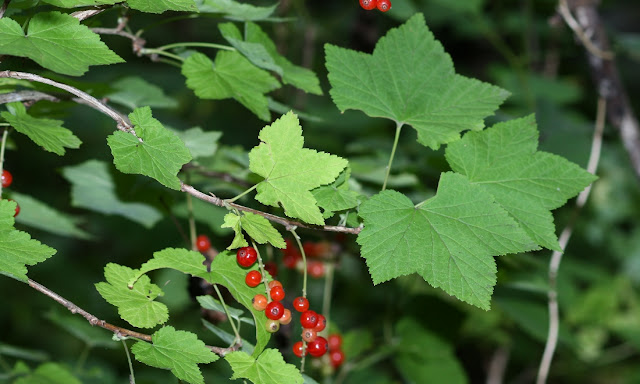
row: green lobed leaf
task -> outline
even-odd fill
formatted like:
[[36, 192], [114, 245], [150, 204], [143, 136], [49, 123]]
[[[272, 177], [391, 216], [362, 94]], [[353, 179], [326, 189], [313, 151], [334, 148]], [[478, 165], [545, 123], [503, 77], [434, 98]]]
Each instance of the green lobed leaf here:
[[162, 290], [156, 285], [151, 283], [149, 277], [143, 275], [135, 281], [131, 288], [128, 286], [128, 282], [138, 275], [138, 271], [127, 267], [112, 263], [108, 263], [105, 268], [105, 277], [108, 282], [100, 282], [95, 285], [97, 290], [104, 299], [111, 304], [117, 307], [120, 317], [132, 325], [139, 328], [152, 328], [159, 324], [165, 323], [168, 319], [168, 309], [164, 304], [154, 301], [156, 297], [163, 294]]
[[154, 13], [162, 13], [170, 10], [175, 11], [198, 12], [198, 9], [195, 4], [194, 0], [127, 0], [128, 5], [132, 8], [143, 12]]
[[118, 63], [125, 61], [108, 48], [100, 39], [99, 35], [91, 32], [89, 28], [81, 24], [77, 18], [58, 12], [41, 12], [35, 14], [29, 23], [28, 33], [25, 35], [20, 25], [14, 20], [7, 18], [0, 19], [0, 54], [30, 58], [43, 67], [59, 73], [75, 76], [81, 76], [88, 70], [90, 65], [102, 65]]
[[10, 112], [1, 112], [0, 115], [19, 132], [29, 137], [33, 142], [42, 147], [47, 151], [55, 153], [61, 156], [65, 154], [65, 148], [71, 148], [75, 149], [79, 148], [81, 141], [69, 129], [62, 127], [63, 122], [58, 120], [38, 118], [33, 117], [27, 114], [25, 106], [20, 102], [15, 102], [8, 105]]
[[257, 264], [248, 269], [243, 268], [238, 265], [233, 253], [227, 251], [219, 253], [211, 263], [209, 272], [203, 263], [204, 257], [198, 252], [182, 249], [169, 248], [155, 253], [154, 258], [143, 264], [139, 270], [129, 276], [128, 282], [129, 286], [139, 278], [147, 278], [144, 274], [150, 271], [163, 268], [172, 268], [191, 275], [202, 278], [212, 284], [220, 284], [227, 288], [231, 294], [238, 302], [249, 310], [253, 316], [256, 327], [256, 344], [254, 352], [256, 356], [264, 349], [271, 335], [263, 325], [268, 321], [263, 311], [257, 311], [253, 308], [252, 299], [258, 293], [264, 293], [264, 288], [262, 284], [254, 288], [247, 286], [245, 282], [246, 273], [250, 270], [258, 270]]
[[62, 172], [63, 176], [71, 183], [71, 191], [72, 205], [109, 215], [113, 214], [121, 216], [149, 228], [153, 227], [162, 217], [161, 213], [153, 207], [142, 203], [124, 202], [120, 200], [116, 194], [116, 188], [113, 179], [108, 170], [109, 164], [96, 160], [89, 160], [83, 163], [73, 166], [63, 167]]
[[214, 362], [219, 359], [196, 335], [190, 332], [178, 330], [170, 326], [165, 326], [152, 335], [152, 343], [140, 341], [133, 345], [131, 349], [137, 360], [147, 365], [163, 369], [168, 369], [179, 379], [192, 384], [204, 384], [204, 379], [198, 365]]
[[550, 211], [564, 205], [568, 199], [575, 196], [597, 178], [576, 165], [561, 157], [537, 150], [538, 134], [534, 115], [526, 117], [498, 124], [482, 132], [469, 132], [459, 141], [448, 146], [446, 150], [446, 158], [453, 170], [466, 176], [470, 181], [492, 195], [495, 199], [516, 221], [536, 243], [549, 249], [560, 251], [552, 215]]
[[50, 4], [58, 7], [65, 8], [69, 8], [89, 6], [112, 5], [121, 2], [120, 0], [42, 0], [42, 2]]
[[115, 90], [105, 96], [110, 102], [119, 104], [127, 107], [133, 110], [137, 108], [146, 106], [156, 108], [175, 108], [178, 104], [176, 100], [166, 95], [162, 89], [156, 85], [148, 82], [140, 77], [132, 76], [119, 79], [111, 85]]
[[217, 25], [223, 37], [235, 48], [257, 67], [267, 70], [275, 72], [282, 76], [283, 70], [280, 66], [276, 64], [270, 53], [266, 50], [265, 46], [259, 43], [244, 41], [240, 30], [232, 23], [225, 23]]
[[461, 300], [484, 309], [489, 309], [491, 296], [496, 280], [496, 267], [493, 256], [539, 249], [536, 245], [499, 204], [494, 202], [493, 197], [480, 187], [471, 184], [464, 176], [449, 172], [442, 175], [436, 196], [417, 206], [401, 193], [389, 190], [380, 193], [361, 205], [359, 214], [364, 220], [364, 228], [357, 239], [375, 284], [412, 273], [417, 273], [433, 286], [438, 287]]
[[0, 272], [21, 281], [27, 281], [27, 265], [31, 266], [44, 261], [55, 254], [56, 250], [43, 244], [36, 240], [31, 238], [28, 233], [16, 230], [13, 228], [16, 203], [8, 200], [0, 200]]
[[439, 381], [454, 384], [465, 384], [469, 382], [464, 369], [458, 360], [451, 345], [434, 334], [421, 327], [416, 321], [410, 318], [405, 318], [396, 324], [396, 333], [399, 338], [398, 353], [394, 355], [394, 361], [400, 372], [408, 382], [423, 383], [429, 382], [435, 378]]
[[47, 362], [40, 365], [32, 372], [25, 376], [20, 377], [12, 383], [16, 384], [81, 384], [81, 381], [74, 376], [67, 368], [59, 364], [51, 362]]
[[207, 157], [212, 156], [216, 153], [218, 146], [218, 141], [222, 135], [222, 132], [218, 131], [204, 131], [199, 127], [195, 127], [182, 131], [175, 132], [189, 150], [193, 158]]
[[265, 71], [257, 67], [238, 52], [219, 51], [213, 63], [207, 56], [200, 53], [194, 53], [186, 59], [182, 67], [182, 73], [186, 78], [186, 84], [200, 98], [217, 100], [231, 98], [235, 99], [263, 120], [270, 121], [270, 114], [268, 108], [268, 100], [264, 94], [280, 87], [279, 81]]
[[152, 117], [152, 113], [150, 107], [136, 108], [129, 116], [138, 137], [126, 132], [118, 131], [109, 136], [107, 140], [111, 150], [116, 168], [121, 172], [146, 175], [155, 179], [167, 187], [176, 190], [180, 190], [180, 181], [177, 174], [184, 164], [188, 163], [192, 158], [188, 150], [178, 136], [164, 127], [159, 121]]
[[329, 183], [333, 182], [340, 173], [347, 165], [347, 160], [337, 156], [309, 149], [303, 148], [304, 140], [298, 118], [294, 113], [289, 112], [270, 125], [262, 129], [259, 135], [261, 142], [258, 146], [253, 148], [249, 154], [251, 171], [265, 178], [257, 187], [256, 199], [266, 205], [277, 206], [282, 205], [287, 216], [301, 219], [308, 223], [321, 225], [325, 223], [316, 201], [310, 190]]
[[435, 150], [442, 144], [457, 140], [463, 130], [481, 130], [484, 126], [483, 119], [492, 114], [508, 96], [508, 92], [489, 84], [455, 74], [452, 60], [427, 27], [422, 14], [416, 14], [403, 25], [390, 31], [379, 40], [372, 55], [341, 48], [329, 44], [325, 45], [326, 63], [332, 88], [330, 92], [334, 102], [342, 112], [348, 109], [358, 109], [373, 117], [384, 117], [403, 124], [411, 125], [418, 133], [418, 142]]
[[285, 363], [284, 359], [278, 350], [272, 349], [266, 349], [257, 359], [244, 352], [233, 352], [226, 355], [225, 359], [231, 366], [234, 373], [231, 379], [247, 379], [256, 384], [280, 384], [285, 383], [298, 384], [302, 384], [304, 380], [301, 373], [294, 365]]
[[324, 218], [332, 216], [334, 212], [346, 210], [354, 208], [358, 205], [358, 197], [361, 195], [357, 192], [349, 189], [348, 182], [351, 172], [351, 168], [347, 167], [334, 182], [328, 185], [319, 187], [311, 191], [318, 204], [324, 211]]
[[81, 239], [91, 239], [93, 236], [77, 227], [76, 223], [78, 220], [74, 217], [59, 211], [53, 208], [49, 205], [30, 196], [11, 191], [11, 196], [14, 200], [19, 201], [21, 212], [15, 219], [17, 223], [35, 228], [59, 235], [73, 237]]
[[260, 7], [249, 4], [237, 2], [232, 0], [195, 0], [195, 1], [200, 12], [209, 13], [222, 13], [227, 18], [233, 20], [245, 21], [250, 20], [256, 21], [265, 19], [271, 16], [279, 3], [266, 7]]
[[256, 243], [263, 244], [269, 243], [277, 248], [284, 249], [286, 245], [281, 235], [272, 225], [267, 219], [262, 216], [248, 212], [241, 212], [240, 215], [233, 213], [228, 213], [225, 217], [222, 228], [233, 228], [235, 235], [233, 242], [227, 249], [234, 249], [248, 245], [242, 233], [243, 229]]

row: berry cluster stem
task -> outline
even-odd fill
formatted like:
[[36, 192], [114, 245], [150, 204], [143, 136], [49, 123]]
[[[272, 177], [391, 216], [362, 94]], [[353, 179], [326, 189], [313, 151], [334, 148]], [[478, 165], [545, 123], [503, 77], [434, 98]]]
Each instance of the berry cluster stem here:
[[[4, 158], [6, 144], [6, 140], [8, 135], [8, 128], [5, 128], [3, 131], [2, 137], [0, 145], [0, 174], [1, 174], [3, 170]], [[2, 194], [2, 185], [0, 182], [0, 198]]]
[[300, 238], [297, 234], [295, 228], [291, 228], [290, 231], [296, 241], [302, 256], [303, 264], [303, 282], [302, 295], [305, 299], [307, 296], [307, 265], [306, 256], [303, 245], [302, 244]]
[[332, 296], [332, 290], [334, 274], [334, 264], [335, 263], [331, 262], [326, 264], [326, 269], [325, 280], [323, 296], [323, 306], [322, 313], [325, 317], [326, 321], [326, 330], [328, 331], [330, 323], [330, 312]]
[[[193, 212], [193, 204], [191, 195], [187, 194], [187, 204], [188, 216], [189, 232], [191, 247], [192, 251], [193, 250], [197, 249], [196, 244], [196, 229], [195, 220]], [[187, 173], [187, 181], [189, 181], [189, 176]]]
[[127, 357], [129, 369], [130, 371], [130, 382], [131, 384], [135, 384], [135, 379], [134, 372], [130, 355], [128, 347], [125, 340], [123, 340], [125, 339], [121, 340]]
[[235, 340], [234, 341], [231, 345], [239, 344], [242, 340], [240, 336], [239, 331], [237, 328], [235, 323], [229, 312], [223, 297], [216, 284], [213, 284], [214, 289], [216, 292], [231, 326], [235, 336]]
[[259, 250], [253, 239], [251, 239], [251, 243], [253, 248], [256, 250], [258, 266], [259, 266], [260, 272], [263, 278], [263, 283], [265, 287], [266, 296], [268, 300], [268, 302], [271, 302], [271, 298], [269, 286], [266, 278], [264, 277], [266, 276], [265, 271], [264, 264], [261, 257]]
[[394, 158], [395, 154], [398, 144], [402, 126], [404, 124], [400, 122], [396, 122], [396, 129], [395, 136], [388, 164], [386, 168], [386, 173], [383, 184], [382, 189], [383, 192], [386, 188], [386, 187], [390, 173], [391, 168]]

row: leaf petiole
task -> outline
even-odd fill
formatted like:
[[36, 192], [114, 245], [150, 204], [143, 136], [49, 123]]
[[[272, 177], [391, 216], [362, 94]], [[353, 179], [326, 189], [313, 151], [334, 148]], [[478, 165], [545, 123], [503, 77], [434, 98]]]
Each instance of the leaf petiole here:
[[150, 48], [144, 48], [140, 50], [140, 53], [144, 55], [150, 55], [154, 54], [162, 56], [165, 56], [176, 60], [180, 62], [184, 62], [186, 60], [185, 59], [177, 55], [167, 52], [163, 50]]
[[240, 194], [231, 199], [226, 199], [225, 202], [228, 203], [232, 203], [246, 195], [257, 188], [258, 184], [256, 184], [254, 185]]
[[391, 153], [388, 164], [386, 168], [386, 173], [383, 184], [382, 189], [383, 192], [386, 188], [387, 183], [395, 154], [399, 140], [401, 129], [403, 125], [404, 124], [400, 122], [396, 122], [396, 129], [395, 136]]
[[232, 317], [229, 312], [223, 297], [216, 284], [212, 284], [214, 288], [226, 315], [233, 330], [235, 337], [234, 341], [232, 344], [232, 346], [242, 341], [240, 334]]
[[220, 44], [200, 42], [182, 42], [178, 43], [174, 43], [155, 48], [164, 51], [175, 48], [184, 47], [198, 47], [207, 48], [218, 49], [222, 50], [235, 51], [236, 49], [230, 46]]

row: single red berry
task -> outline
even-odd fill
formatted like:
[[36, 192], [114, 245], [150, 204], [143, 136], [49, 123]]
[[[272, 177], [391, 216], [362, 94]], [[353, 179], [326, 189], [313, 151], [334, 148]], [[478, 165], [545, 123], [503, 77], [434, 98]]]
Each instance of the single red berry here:
[[313, 257], [318, 256], [317, 247], [316, 248], [316, 243], [309, 241], [307, 241], [303, 243], [303, 249], [307, 257]]
[[271, 333], [277, 332], [279, 330], [280, 326], [280, 325], [279, 321], [270, 319], [269, 318], [265, 324], [266, 330]]
[[304, 345], [302, 341], [297, 341], [299, 342], [294, 343], [293, 348], [293, 352], [296, 356], [301, 357], [303, 357], [306, 353]]
[[316, 278], [320, 278], [324, 276], [325, 272], [325, 267], [323, 262], [317, 261], [309, 261], [307, 264], [307, 271], [310, 276]]
[[265, 310], [266, 306], [267, 306], [268, 302], [267, 298], [263, 295], [261, 294], [256, 294], [252, 300], [252, 304], [255, 310], [261, 311]]
[[1, 176], [1, 183], [3, 188], [5, 188], [9, 187], [12, 183], [13, 178], [11, 173], [9, 171], [5, 170], [3, 170]]
[[292, 312], [288, 309], [284, 309], [284, 312], [282, 316], [279, 320], [282, 325], [286, 325], [290, 323], [292, 318], [291, 313]]
[[281, 282], [277, 280], [273, 280], [268, 283], [269, 290], [277, 286], [282, 287], [283, 287]]
[[300, 322], [303, 328], [307, 328], [312, 329], [317, 325], [318, 321], [318, 316], [316, 312], [312, 310], [308, 310], [304, 312], [303, 312], [300, 319]]
[[361, 7], [366, 10], [371, 10], [375, 8], [376, 8], [377, 2], [377, 0], [360, 0], [359, 2]]
[[342, 337], [338, 334], [330, 334], [328, 338], [329, 349], [333, 351], [333, 350], [337, 350], [341, 348], [342, 341]]
[[253, 270], [248, 272], [246, 276], [245, 281], [248, 286], [253, 288], [254, 287], [258, 286], [261, 282], [262, 281], [262, 277], [259, 271], [255, 270]]
[[271, 276], [275, 278], [277, 275], [278, 271], [277, 264], [271, 261], [264, 263], [264, 268]]
[[318, 320], [317, 325], [312, 329], [315, 330], [316, 332], [320, 332], [323, 331], [326, 327], [326, 318], [322, 314], [318, 314]]
[[197, 237], [196, 242], [196, 247], [200, 252], [204, 252], [208, 251], [211, 247], [211, 243], [209, 238], [206, 235], [202, 234]]
[[309, 354], [314, 357], [319, 357], [323, 355], [327, 351], [328, 347], [328, 343], [325, 338], [321, 336], [317, 336], [315, 340], [307, 344], [307, 349]]
[[390, 0], [377, 0], [377, 8], [382, 12], [386, 12], [390, 10], [391, 8], [391, 4]]
[[256, 262], [257, 258], [257, 254], [256, 250], [252, 247], [244, 247], [237, 250], [237, 261], [239, 265], [246, 268], [250, 267]]
[[301, 334], [302, 339], [308, 343], [312, 342], [313, 341], [317, 338], [317, 333], [315, 330], [311, 329], [306, 329], [306, 328], [302, 330], [302, 336]]
[[331, 365], [335, 368], [337, 368], [343, 364], [345, 357], [344, 353], [342, 350], [338, 349], [330, 352], [330, 356], [329, 354]]
[[307, 311], [309, 307], [309, 303], [307, 299], [303, 297], [297, 297], [293, 302], [294, 309], [299, 312], [303, 312]]
[[10, 201], [12, 201], [16, 203], [16, 206], [14, 216], [15, 217], [19, 214], [21, 209], [20, 208], [19, 204], [12, 199], [7, 199]]
[[298, 261], [302, 259], [300, 255], [293, 254], [289, 254], [289, 253], [284, 255], [282, 261], [284, 266], [289, 269], [292, 269], [296, 268]]
[[283, 300], [285, 296], [285, 292], [283, 288], [280, 286], [274, 286], [270, 291], [270, 295], [271, 299], [275, 301], [279, 301]]
[[273, 301], [269, 303], [268, 303], [265, 309], [265, 315], [270, 319], [275, 320], [279, 320], [282, 316], [284, 313], [284, 307], [281, 302], [277, 301]]

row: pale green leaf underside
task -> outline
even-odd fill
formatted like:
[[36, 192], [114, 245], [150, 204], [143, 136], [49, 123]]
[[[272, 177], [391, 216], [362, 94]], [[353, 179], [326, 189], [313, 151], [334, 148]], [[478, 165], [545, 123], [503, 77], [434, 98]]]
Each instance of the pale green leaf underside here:
[[12, 384], [81, 384], [81, 381], [71, 374], [66, 368], [59, 364], [51, 362], [47, 362], [39, 366], [32, 372], [15, 380]]
[[83, 239], [89, 239], [93, 237], [90, 234], [77, 227], [76, 223], [77, 219], [74, 217], [59, 211], [53, 208], [49, 205], [30, 196], [14, 192], [10, 196], [15, 200], [20, 202], [21, 212], [15, 219], [20, 224], [35, 228], [59, 235], [73, 237]]
[[0, 54], [10, 55], [30, 58], [43, 67], [59, 73], [75, 76], [83, 75], [88, 69], [90, 65], [102, 65], [123, 62], [124, 60], [110, 50], [100, 39], [99, 35], [90, 31], [88, 27], [80, 24], [79, 20], [69, 15], [58, 12], [39, 12], [30, 20], [27, 35], [23, 33], [21, 26], [14, 20], [7, 18], [0, 19]]
[[232, 0], [196, 0], [196, 3], [200, 12], [207, 13], [221, 13], [228, 19], [244, 21], [251, 20], [255, 21], [267, 18], [274, 12], [278, 4], [277, 2], [274, 5], [266, 7], [260, 7], [249, 4], [237, 2]]
[[135, 344], [131, 349], [137, 360], [150, 366], [169, 370], [179, 379], [192, 384], [204, 384], [204, 379], [197, 364], [204, 364], [213, 362], [219, 359], [195, 334], [189, 332], [177, 330], [170, 326], [165, 326], [152, 335], [152, 343], [140, 341]]
[[453, 296], [484, 309], [489, 309], [491, 296], [496, 280], [496, 267], [493, 256], [538, 249], [536, 245], [508, 214], [480, 187], [472, 185], [464, 176], [452, 173], [444, 173], [441, 177], [437, 194], [418, 208], [405, 196], [395, 191], [384, 191], [362, 204], [359, 215], [364, 219], [364, 228], [357, 239], [375, 284], [408, 274], [417, 273], [433, 286], [438, 287]]
[[47, 151], [55, 153], [61, 156], [65, 154], [65, 148], [70, 148], [74, 149], [79, 148], [81, 141], [69, 129], [62, 127], [63, 121], [33, 117], [27, 114], [25, 106], [20, 102], [9, 104], [11, 112], [1, 112], [0, 115], [19, 132], [29, 137], [33, 142], [42, 147]]
[[327, 67], [332, 88], [330, 93], [339, 110], [358, 109], [373, 117], [383, 117], [412, 126], [418, 133], [418, 142], [435, 150], [442, 144], [457, 140], [463, 130], [478, 130], [484, 127], [483, 119], [494, 112], [507, 96], [508, 92], [489, 84], [455, 74], [452, 60], [427, 27], [422, 14], [417, 14], [400, 27], [391, 30], [379, 40], [372, 55], [350, 50], [327, 44], [325, 48]]
[[130, 76], [121, 79], [111, 84], [115, 91], [106, 96], [110, 102], [119, 104], [127, 107], [132, 110], [136, 108], [146, 106], [154, 108], [175, 108], [178, 104], [176, 100], [167, 96], [161, 88], [154, 84], [148, 82], [140, 77]]
[[575, 196], [597, 178], [566, 159], [555, 155], [537, 151], [538, 133], [534, 116], [531, 116], [498, 124], [482, 132], [469, 132], [459, 141], [450, 145], [446, 151], [446, 157], [453, 170], [467, 176], [472, 183], [481, 187], [495, 198], [537, 244], [552, 250], [560, 250], [556, 234], [552, 215], [550, 211], [564, 205], [568, 199]]
[[83, 163], [73, 166], [63, 167], [62, 172], [63, 176], [71, 183], [71, 193], [72, 205], [109, 215], [113, 214], [121, 216], [149, 228], [153, 227], [162, 217], [161, 213], [151, 206], [142, 203], [124, 202], [117, 197], [115, 184], [108, 170], [109, 164], [96, 160], [89, 160]]
[[272, 124], [262, 129], [259, 135], [261, 142], [258, 146], [253, 148], [249, 154], [251, 171], [265, 178], [257, 187], [256, 199], [266, 205], [276, 206], [281, 205], [287, 216], [301, 219], [308, 223], [320, 225], [325, 223], [316, 201], [310, 190], [333, 182], [340, 173], [347, 165], [347, 161], [337, 156], [309, 149], [303, 147], [304, 142], [302, 131], [297, 116], [290, 111]]
[[264, 94], [280, 87], [279, 81], [265, 71], [257, 67], [238, 52], [219, 51], [213, 63], [207, 56], [200, 53], [194, 53], [186, 59], [182, 67], [182, 73], [186, 78], [186, 85], [194, 91], [197, 96], [203, 99], [212, 99], [217, 100], [231, 98], [235, 99], [263, 120], [270, 121], [270, 114], [268, 108], [268, 100]]
[[104, 299], [111, 304], [117, 307], [120, 317], [132, 325], [139, 328], [152, 328], [159, 324], [165, 323], [168, 319], [168, 309], [164, 304], [154, 301], [156, 297], [163, 294], [162, 290], [156, 285], [151, 283], [149, 277], [145, 276], [140, 277], [130, 290], [127, 284], [138, 272], [128, 267], [110, 263], [105, 267], [105, 277], [108, 282], [100, 282], [95, 285], [97, 290]]
[[180, 181], [177, 175], [183, 165], [192, 159], [191, 154], [177, 135], [164, 127], [159, 121], [152, 117], [151, 108], [145, 107], [134, 110], [129, 116], [137, 135], [142, 141], [130, 133], [118, 131], [108, 137], [107, 141], [113, 155], [116, 168], [123, 173], [128, 173], [145, 175], [155, 179], [167, 187], [176, 190], [180, 190]]
[[248, 270], [237, 265], [235, 254], [227, 251], [222, 252], [215, 257], [211, 264], [209, 273], [203, 263], [204, 257], [198, 252], [181, 249], [169, 248], [155, 253], [153, 259], [143, 264], [139, 270], [130, 275], [127, 284], [131, 284], [138, 279], [148, 278], [144, 274], [152, 270], [164, 268], [171, 268], [195, 276], [200, 277], [213, 284], [220, 284], [226, 287], [236, 300], [252, 313], [256, 326], [256, 336], [257, 340], [254, 352], [255, 355], [259, 354], [265, 347], [270, 338], [270, 334], [263, 325], [268, 321], [263, 311], [256, 311], [252, 305], [252, 300], [255, 295], [264, 291], [264, 285], [253, 288], [247, 286], [245, 282], [246, 273], [250, 270], [257, 270], [257, 264]]
[[286, 245], [281, 235], [265, 217], [248, 212], [242, 212], [240, 216], [230, 213], [225, 216], [223, 228], [232, 228], [236, 234], [232, 244], [226, 249], [234, 249], [248, 245], [241, 231], [246, 232], [249, 237], [259, 244], [264, 244], [268, 243], [277, 248], [285, 248]]
[[274, 349], [267, 349], [256, 359], [244, 352], [233, 352], [225, 356], [225, 358], [232, 368], [234, 373], [231, 379], [247, 379], [256, 384], [280, 384], [284, 383], [297, 384], [302, 384], [304, 380], [300, 372], [293, 364], [286, 364], [280, 352]]

